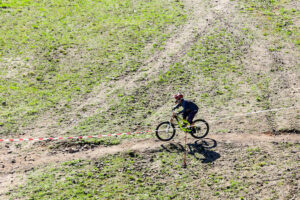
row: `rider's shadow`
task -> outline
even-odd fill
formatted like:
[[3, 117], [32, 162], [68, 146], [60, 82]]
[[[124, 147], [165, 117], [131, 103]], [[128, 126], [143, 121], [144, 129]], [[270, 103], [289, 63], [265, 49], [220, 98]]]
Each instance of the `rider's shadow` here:
[[[198, 140], [193, 143], [187, 143], [187, 153], [194, 156], [197, 160], [201, 160], [203, 164], [204, 163], [209, 163], [213, 162], [219, 158], [220, 158], [220, 154], [214, 151], [210, 150], [216, 147], [217, 147], [217, 143], [215, 140], [207, 138], [203, 138], [205, 139]], [[175, 144], [174, 143], [170, 143], [167, 145], [161, 145], [164, 150], [169, 152], [176, 153], [181, 153], [185, 151], [184, 147], [183, 145], [179, 143]]]

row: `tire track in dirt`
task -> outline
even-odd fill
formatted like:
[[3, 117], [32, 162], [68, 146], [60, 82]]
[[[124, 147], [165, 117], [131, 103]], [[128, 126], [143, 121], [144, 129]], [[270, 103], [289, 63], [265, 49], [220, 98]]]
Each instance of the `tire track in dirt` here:
[[[185, 9], [189, 11], [190, 15], [186, 23], [178, 28], [173, 34], [171, 38], [169, 38], [164, 46], [164, 50], [156, 52], [151, 56], [135, 74], [126, 75], [120, 79], [101, 84], [102, 85], [96, 87], [93, 91], [84, 101], [76, 103], [75, 101], [72, 107], [72, 111], [64, 114], [65, 121], [58, 125], [57, 122], [57, 117], [54, 113], [48, 112], [34, 123], [34, 124], [22, 130], [25, 136], [29, 136], [33, 137], [38, 136], [45, 136], [45, 132], [47, 129], [48, 134], [61, 135], [65, 134], [80, 122], [82, 120], [97, 113], [100, 109], [105, 111], [107, 109], [106, 102], [109, 102], [110, 94], [119, 89], [131, 90], [137, 88], [156, 77], [161, 72], [168, 69], [169, 66], [179, 60], [186, 52], [193, 43], [207, 30], [209, 25], [214, 21], [214, 16], [212, 11], [207, 8], [204, 1], [196, 0], [184, 0], [183, 2]], [[81, 113], [81, 119], [78, 118], [78, 113]], [[81, 109], [85, 109], [84, 113]], [[54, 119], [49, 119], [49, 117]]]
[[[186, 10], [190, 10], [190, 14], [188, 21], [175, 32], [171, 38], [167, 40], [163, 51], [158, 51], [144, 63], [142, 67], [137, 72], [137, 73], [131, 76], [125, 76], [124, 78], [117, 80], [109, 84], [113, 84], [114, 91], [104, 86], [104, 90], [100, 89], [100, 93], [86, 100], [87, 101], [75, 108], [75, 112], [72, 112], [70, 118], [76, 118], [77, 113], [84, 107], [92, 104], [96, 104], [96, 110], [94, 106], [90, 108], [86, 112], [81, 114], [84, 119], [101, 111], [106, 112], [108, 108], [104, 106], [105, 102], [109, 102], [111, 97], [105, 98], [111, 94], [116, 90], [123, 89], [126, 91], [131, 91], [139, 87], [156, 78], [159, 74], [168, 70], [169, 66], [179, 61], [187, 52], [194, 43], [202, 36], [207, 33], [216, 20], [223, 20], [222, 15], [216, 11], [224, 9], [228, 10], [232, 7], [227, 7], [230, 1], [226, 0], [219, 1], [217, 6], [209, 7], [210, 6], [206, 1], [196, 0], [183, 0]], [[81, 120], [74, 120], [74, 122], [69, 124], [69, 126], [61, 130], [63, 134], [73, 129]], [[225, 10], [226, 15], [229, 14]], [[235, 29], [232, 25], [231, 28]]]
[[[218, 0], [211, 3], [215, 8], [215, 15], [227, 27], [228, 31], [232, 32], [245, 29], [250, 29], [254, 36], [245, 53], [240, 59], [240, 65], [244, 66], [246, 75], [251, 77], [258, 82], [261, 81], [257, 76], [264, 75], [270, 79], [270, 85], [265, 89], [260, 92], [267, 94], [261, 105], [253, 105], [254, 109], [271, 109], [275, 107], [283, 107], [300, 106], [299, 97], [300, 93], [295, 92], [292, 88], [296, 87], [297, 88], [299, 84], [299, 70], [296, 69], [299, 64], [299, 59], [300, 53], [293, 44], [292, 46], [288, 41], [284, 41], [279, 36], [275, 35], [272, 37], [266, 37], [263, 32], [259, 27], [263, 22], [257, 17], [252, 16], [248, 13], [242, 14], [238, 8], [237, 3], [229, 0]], [[267, 129], [272, 129], [274, 133], [278, 131], [279, 125], [289, 124], [297, 129], [300, 126], [293, 122], [297, 117], [295, 111], [291, 116], [286, 119], [278, 117], [276, 114], [272, 113], [266, 114], [265, 118], [266, 122], [265, 125]], [[270, 47], [279, 41], [286, 47], [281, 51], [269, 51]], [[245, 94], [249, 88], [245, 88]], [[285, 70], [278, 70], [282, 67]], [[287, 51], [290, 53], [282, 53]]]

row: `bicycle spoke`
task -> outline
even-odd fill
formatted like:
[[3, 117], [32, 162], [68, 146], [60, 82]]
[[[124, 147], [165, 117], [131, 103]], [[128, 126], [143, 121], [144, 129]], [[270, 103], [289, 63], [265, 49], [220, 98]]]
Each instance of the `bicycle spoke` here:
[[173, 138], [175, 133], [175, 130], [173, 125], [168, 122], [163, 122], [165, 123], [162, 123], [157, 127], [156, 132], [157, 137], [161, 140], [166, 141], [167, 141]]

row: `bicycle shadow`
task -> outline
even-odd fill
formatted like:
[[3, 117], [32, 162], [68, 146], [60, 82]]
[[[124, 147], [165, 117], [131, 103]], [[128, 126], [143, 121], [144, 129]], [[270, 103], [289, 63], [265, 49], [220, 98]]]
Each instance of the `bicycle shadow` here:
[[[204, 138], [199, 140], [198, 140], [193, 143], [187, 143], [187, 153], [194, 156], [197, 160], [201, 160], [203, 164], [204, 163], [209, 163], [213, 162], [219, 158], [221, 157], [220, 154], [214, 151], [210, 150], [218, 146], [216, 140], [208, 138]], [[172, 153], [181, 153], [185, 151], [185, 150], [183, 145], [179, 143], [173, 144], [175, 143], [170, 143], [167, 145], [161, 145], [162, 149], [166, 151]]]

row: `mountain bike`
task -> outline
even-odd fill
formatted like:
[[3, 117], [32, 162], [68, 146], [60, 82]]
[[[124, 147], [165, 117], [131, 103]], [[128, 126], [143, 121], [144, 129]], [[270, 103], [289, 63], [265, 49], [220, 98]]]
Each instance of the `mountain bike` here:
[[[193, 137], [198, 139], [203, 138], [208, 134], [209, 130], [209, 125], [205, 120], [201, 119], [197, 119], [193, 121], [192, 125], [186, 120], [178, 116], [173, 114], [170, 120], [171, 121], [166, 121], [159, 124], [156, 129], [156, 135], [159, 140], [164, 141], [168, 141], [172, 139], [175, 135], [176, 131], [178, 128], [183, 131], [184, 132], [191, 134]], [[175, 129], [174, 119], [176, 120], [177, 124], [176, 128]]]

